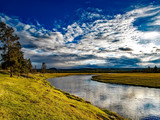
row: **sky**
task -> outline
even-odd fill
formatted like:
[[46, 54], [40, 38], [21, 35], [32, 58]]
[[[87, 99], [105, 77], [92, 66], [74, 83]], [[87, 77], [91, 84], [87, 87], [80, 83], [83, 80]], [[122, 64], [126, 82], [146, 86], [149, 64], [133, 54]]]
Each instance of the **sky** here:
[[9, 26], [13, 27], [16, 34], [20, 37], [20, 41], [23, 47], [22, 50], [24, 53], [25, 58], [31, 58], [32, 64], [40, 68], [43, 61], [47, 64], [47, 68], [55, 67], [56, 68], [131, 68], [152, 66], [151, 67], [156, 65], [160, 67], [160, 1], [156, 0], [85, 0], [22, 0], [5, 0], [1, 1], [0, 14], [0, 21], [4, 22]]

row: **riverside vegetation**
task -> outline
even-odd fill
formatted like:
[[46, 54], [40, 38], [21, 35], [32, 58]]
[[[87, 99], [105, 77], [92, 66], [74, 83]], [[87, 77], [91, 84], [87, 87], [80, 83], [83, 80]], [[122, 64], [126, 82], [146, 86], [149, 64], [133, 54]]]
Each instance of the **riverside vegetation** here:
[[0, 119], [3, 120], [26, 119], [24, 120], [38, 119], [49, 120], [70, 120], [74, 119], [85, 120], [123, 120], [123, 118], [119, 116], [115, 113], [108, 111], [110, 110], [105, 110], [103, 111], [96, 107], [90, 104], [90, 102], [86, 101], [82, 98], [80, 98], [55, 88], [56, 87], [49, 85], [51, 84], [44, 79], [63, 76], [74, 75], [76, 74], [71, 73], [58, 73], [46, 74], [48, 73], [42, 74], [29, 74], [28, 78], [24, 77], [20, 77], [16, 76], [10, 77], [9, 76], [8, 72], [4, 71], [1, 71], [0, 74]]
[[93, 76], [92, 79], [93, 80], [101, 82], [116, 84], [120, 84], [131, 85], [138, 86], [149, 87], [160, 88], [160, 73], [104, 73], [102, 74], [97, 76]]

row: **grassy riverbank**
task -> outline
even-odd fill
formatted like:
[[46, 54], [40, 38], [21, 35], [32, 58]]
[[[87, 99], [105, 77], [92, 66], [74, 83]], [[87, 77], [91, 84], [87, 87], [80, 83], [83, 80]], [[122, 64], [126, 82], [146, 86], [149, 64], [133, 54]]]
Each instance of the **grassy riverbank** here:
[[108, 83], [119, 84], [132, 85], [137, 86], [152, 87], [156, 88], [160, 88], [160, 73], [106, 73], [102, 74], [98, 76], [94, 76], [93, 75], [92, 80], [96, 80], [96, 81]]
[[81, 120], [96, 120], [96, 119], [100, 120], [104, 119], [105, 120], [115, 119], [119, 120], [123, 120], [124, 119], [118, 116], [118, 115], [113, 113], [109, 111], [105, 111], [105, 112], [96, 107], [92, 105], [88, 102], [81, 98], [71, 95], [70, 94], [57, 89], [49, 84], [45, 79], [50, 78], [64, 76], [73, 75], [75, 74], [69, 73], [62, 73], [46, 74], [42, 75], [42, 74], [29, 75], [29, 78], [13, 76], [15, 77], [11, 78], [10, 78], [8, 74], [4, 72], [1, 72], [0, 75], [0, 119], [3, 120], [14, 120], [18, 119], [33, 120], [40, 120], [38, 119], [45, 120], [72, 120], [76, 119]]

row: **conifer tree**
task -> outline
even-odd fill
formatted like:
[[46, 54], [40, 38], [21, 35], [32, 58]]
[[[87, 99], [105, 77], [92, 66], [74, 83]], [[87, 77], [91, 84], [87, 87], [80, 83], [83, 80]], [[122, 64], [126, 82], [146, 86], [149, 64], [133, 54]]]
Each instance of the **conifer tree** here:
[[34, 73], [37, 73], [37, 69], [35, 64]]
[[27, 62], [29, 72], [33, 73], [32, 72], [32, 64], [30, 59], [28, 59]]
[[156, 65], [153, 70], [154, 73], [157, 73], [158, 71], [158, 69]]
[[46, 63], [44, 61], [42, 64], [41, 72], [44, 73], [46, 72]]
[[147, 71], [149, 73], [153, 72], [152, 71], [150, 67], [149, 65]]
[[21, 63], [23, 67], [21, 69], [21, 73], [26, 73], [28, 76], [29, 69], [28, 68], [27, 61], [28, 60], [24, 59], [20, 62], [23, 62]]
[[18, 74], [27, 70], [24, 70], [25, 66], [24, 68], [24, 63], [26, 62], [23, 56], [23, 52], [21, 50], [22, 47], [19, 41], [18, 42], [19, 38], [18, 36], [14, 34], [14, 29], [11, 27], [7, 26], [4, 22], [0, 22], [0, 43], [1, 41], [0, 46], [1, 44], [0, 50], [2, 50], [1, 58], [2, 63], [0, 64], [2, 64], [2, 68], [7, 69], [9, 69], [11, 78], [13, 75], [13, 73], [18, 73]]
[[14, 31], [12, 27], [6, 26], [7, 25], [3, 22], [0, 22], [0, 38], [2, 47], [1, 48], [3, 51], [1, 55], [2, 59], [2, 66], [6, 67], [4, 68], [9, 68], [10, 70], [10, 74], [11, 78], [13, 76], [13, 72], [17, 72], [18, 70], [19, 63], [18, 60], [18, 53], [20, 52], [21, 48], [21, 46], [18, 40], [20, 38], [16, 35], [13, 35]]

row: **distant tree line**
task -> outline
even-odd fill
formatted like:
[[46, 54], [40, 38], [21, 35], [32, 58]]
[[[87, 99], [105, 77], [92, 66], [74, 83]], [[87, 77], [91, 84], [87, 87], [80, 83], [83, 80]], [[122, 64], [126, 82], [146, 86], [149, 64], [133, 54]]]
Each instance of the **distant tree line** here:
[[160, 68], [159, 68], [156, 66], [152, 68], [151, 68], [149, 65], [147, 69], [144, 69], [144, 72], [151, 73], [160, 73]]
[[52, 72], [61, 73], [160, 73], [160, 68], [159, 68], [156, 66], [152, 68], [151, 67], [145, 68], [87, 68], [71, 69], [61, 69], [51, 68], [48, 70], [45, 71], [50, 72], [54, 73]]

